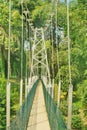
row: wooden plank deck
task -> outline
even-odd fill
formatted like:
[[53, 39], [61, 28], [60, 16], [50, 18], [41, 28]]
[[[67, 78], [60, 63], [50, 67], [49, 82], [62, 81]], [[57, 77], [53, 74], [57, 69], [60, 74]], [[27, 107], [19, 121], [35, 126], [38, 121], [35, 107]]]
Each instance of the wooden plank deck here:
[[50, 127], [47, 115], [45, 104], [43, 92], [42, 85], [40, 81], [36, 90], [36, 92], [33, 103], [29, 119], [27, 127], [27, 130], [51, 130]]

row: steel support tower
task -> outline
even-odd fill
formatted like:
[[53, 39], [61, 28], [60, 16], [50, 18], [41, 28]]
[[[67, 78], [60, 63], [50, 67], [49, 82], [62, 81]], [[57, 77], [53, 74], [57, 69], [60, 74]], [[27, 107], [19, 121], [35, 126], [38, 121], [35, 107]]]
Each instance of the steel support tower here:
[[47, 77], [48, 84], [50, 84], [50, 75], [48, 63], [47, 57], [46, 46], [45, 45], [44, 32], [43, 28], [35, 28], [34, 37], [33, 43], [32, 46], [32, 58], [31, 73], [31, 77], [34, 76], [38, 76], [39, 78], [46, 77]]

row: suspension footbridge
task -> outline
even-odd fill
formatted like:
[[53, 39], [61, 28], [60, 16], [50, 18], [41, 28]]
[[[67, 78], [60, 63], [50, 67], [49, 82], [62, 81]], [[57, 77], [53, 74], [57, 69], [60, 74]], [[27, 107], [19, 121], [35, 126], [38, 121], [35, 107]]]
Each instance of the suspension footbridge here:
[[[8, 130], [26, 130], [24, 129], [31, 130], [41, 130], [39, 129], [54, 130], [66, 130], [67, 128], [64, 121], [61, 113], [57, 105], [54, 103], [53, 98], [53, 86], [51, 85], [50, 74], [48, 64], [46, 49], [45, 45], [44, 32], [43, 28], [35, 28], [34, 35], [34, 39], [32, 49], [32, 57], [31, 70], [30, 75], [29, 82], [26, 86], [26, 95], [24, 103], [20, 102], [20, 105], [21, 103], [20, 109], [16, 116], [16, 117], [9, 127], [8, 126]], [[39, 48], [40, 50], [37, 49]], [[20, 84], [21, 86], [21, 83]]]
[[[21, 28], [22, 26], [21, 33], [21, 69], [20, 90], [20, 108], [16, 115], [14, 120], [10, 123], [10, 72], [9, 74], [10, 68], [10, 58], [11, 28], [11, 0], [10, 0], [9, 5], [9, 40], [8, 49], [9, 47], [8, 54], [8, 72], [7, 93], [7, 117], [6, 122], [7, 120], [7, 125], [6, 129], [9, 130], [60, 130], [71, 130], [71, 126], [72, 98], [72, 89], [73, 87], [71, 82], [71, 78], [70, 57], [70, 50], [69, 29], [69, 18], [68, 11], [69, 13], [68, 6], [67, 7], [67, 24], [68, 46], [68, 50], [69, 70], [69, 97], [68, 118], [68, 129], [60, 110], [59, 108], [60, 100], [60, 95], [61, 83], [60, 74], [59, 76], [58, 95], [58, 99], [57, 104], [55, 104], [54, 99], [54, 69], [52, 65], [53, 80], [51, 82], [50, 70], [47, 53], [46, 46], [46, 41], [50, 39], [50, 43], [51, 43], [53, 47], [53, 29], [52, 24], [53, 16], [52, 11], [49, 17], [50, 17], [45, 27], [39, 27], [41, 28], [36, 27], [34, 28], [31, 23], [28, 14], [28, 8], [25, 8], [23, 2], [21, 2], [22, 17], [21, 24], [22, 22]], [[26, 74], [24, 78], [25, 78], [25, 98], [24, 102], [22, 101], [23, 83], [23, 51], [25, 51], [25, 53], [29, 52], [29, 53], [28, 57], [26, 54], [26, 62], [28, 59], [30, 63], [29, 70], [29, 76], [28, 74], [27, 63], [26, 66]], [[56, 30], [55, 37], [57, 49], [57, 54], [58, 70], [59, 72], [59, 66], [58, 47], [58, 36], [57, 29], [58, 31], [57, 18], [57, 9], [56, 11]], [[53, 49], [52, 47], [52, 61], [54, 60], [53, 55]], [[26, 31], [24, 32], [24, 21], [25, 23]], [[25, 34], [26, 41], [24, 43], [24, 34]], [[56, 0], [55, 5], [56, 6], [57, 5], [57, 1]], [[25, 17], [25, 22], [24, 19], [24, 15]]]

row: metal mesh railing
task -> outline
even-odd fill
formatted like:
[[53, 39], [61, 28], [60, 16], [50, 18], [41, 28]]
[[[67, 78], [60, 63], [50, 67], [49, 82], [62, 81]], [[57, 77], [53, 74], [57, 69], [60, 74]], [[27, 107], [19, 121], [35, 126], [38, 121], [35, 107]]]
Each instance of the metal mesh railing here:
[[48, 113], [48, 117], [50, 125], [51, 130], [67, 130], [67, 128], [65, 124], [61, 113], [57, 106], [54, 102], [53, 100], [46, 89], [46, 88], [43, 82], [42, 81], [43, 87], [44, 95], [46, 107], [47, 113]]
[[28, 119], [31, 109], [34, 97], [36, 89], [38, 82], [38, 80], [37, 80], [30, 91], [24, 102], [18, 112], [15, 118], [11, 124], [8, 130], [26, 130], [27, 125], [28, 121]]

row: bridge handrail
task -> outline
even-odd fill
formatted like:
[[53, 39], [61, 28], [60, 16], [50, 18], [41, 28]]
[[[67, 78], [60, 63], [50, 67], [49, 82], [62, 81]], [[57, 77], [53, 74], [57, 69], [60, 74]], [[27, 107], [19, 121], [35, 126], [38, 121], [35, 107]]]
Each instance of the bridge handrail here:
[[38, 83], [38, 79], [34, 84], [32, 88], [29, 93], [24, 102], [17, 113], [15, 118], [8, 129], [9, 130], [26, 130], [27, 125], [28, 121], [28, 119], [31, 109], [34, 97], [36, 89]]
[[52, 98], [46, 89], [46, 87], [43, 82], [42, 80], [43, 87], [44, 95], [44, 97], [46, 106], [47, 114], [48, 112], [48, 117], [51, 129], [52, 130], [67, 130], [67, 128], [63, 119], [61, 112], [57, 106], [54, 102]]

